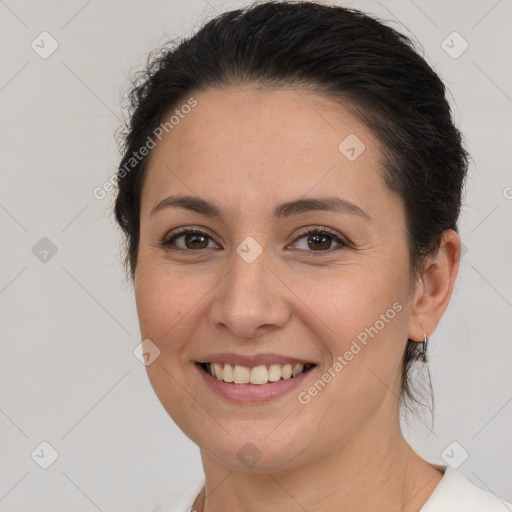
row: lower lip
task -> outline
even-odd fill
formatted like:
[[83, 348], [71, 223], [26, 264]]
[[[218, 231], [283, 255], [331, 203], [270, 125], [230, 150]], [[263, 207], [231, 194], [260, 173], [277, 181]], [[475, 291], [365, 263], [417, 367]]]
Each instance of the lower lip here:
[[266, 402], [283, 395], [295, 389], [302, 384], [316, 367], [315, 366], [295, 377], [289, 379], [285, 379], [260, 385], [252, 384], [241, 384], [227, 383], [221, 380], [216, 379], [208, 373], [196, 362], [196, 367], [207, 385], [218, 394], [231, 401], [237, 403]]

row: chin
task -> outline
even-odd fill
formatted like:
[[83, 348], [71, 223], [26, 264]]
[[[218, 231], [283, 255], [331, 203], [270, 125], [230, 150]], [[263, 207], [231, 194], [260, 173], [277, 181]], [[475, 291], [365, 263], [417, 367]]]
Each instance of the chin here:
[[191, 439], [201, 447], [201, 456], [212, 457], [224, 465], [236, 471], [250, 472], [254, 474], [284, 471], [294, 468], [306, 459], [304, 452], [307, 446], [312, 446], [312, 440], [299, 440], [290, 435], [284, 430], [279, 435], [273, 434], [266, 434], [271, 431], [274, 426], [269, 429], [264, 429], [265, 434], [262, 434], [262, 430], [258, 429], [255, 435], [246, 434], [242, 436], [225, 436], [221, 439], [215, 440], [211, 438], [204, 439]]

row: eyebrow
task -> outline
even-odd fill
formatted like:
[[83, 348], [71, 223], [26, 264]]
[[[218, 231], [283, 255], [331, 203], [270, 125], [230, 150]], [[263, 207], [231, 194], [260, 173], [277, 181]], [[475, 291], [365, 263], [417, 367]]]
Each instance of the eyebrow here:
[[[291, 216], [312, 211], [331, 211], [344, 214], [350, 214], [359, 216], [370, 222], [372, 218], [363, 210], [358, 206], [346, 200], [336, 197], [328, 196], [330, 197], [308, 198], [304, 198], [282, 203], [275, 207], [273, 215], [276, 219], [280, 219]], [[212, 202], [198, 197], [184, 195], [186, 196], [170, 196], [162, 200], [154, 206], [150, 213], [151, 216], [165, 209], [173, 207], [182, 208], [212, 217], [222, 219], [223, 215], [223, 210]]]

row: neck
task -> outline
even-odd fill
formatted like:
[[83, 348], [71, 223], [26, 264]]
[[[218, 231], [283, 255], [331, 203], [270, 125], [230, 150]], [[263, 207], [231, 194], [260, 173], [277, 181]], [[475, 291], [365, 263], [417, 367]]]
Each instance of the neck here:
[[206, 479], [206, 486], [194, 507], [199, 512], [215, 512], [223, 510], [242, 510], [246, 512], [262, 512], [270, 509], [288, 512], [303, 510], [351, 512], [356, 509], [368, 512], [384, 512], [389, 511], [418, 512], [430, 496], [442, 477], [441, 471], [421, 458], [412, 450], [403, 437], [398, 423], [390, 431], [361, 432], [342, 446], [334, 447], [306, 464], [283, 471], [259, 473], [240, 472], [222, 464], [201, 449], [201, 453]]

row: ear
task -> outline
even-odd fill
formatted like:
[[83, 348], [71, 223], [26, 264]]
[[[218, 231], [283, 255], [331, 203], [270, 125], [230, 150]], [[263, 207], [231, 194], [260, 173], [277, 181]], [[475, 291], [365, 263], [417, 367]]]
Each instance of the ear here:
[[430, 337], [448, 306], [459, 269], [461, 248], [460, 236], [452, 229], [443, 232], [441, 244], [436, 256], [429, 259], [426, 269], [419, 280], [413, 295], [412, 311], [408, 331], [408, 338], [419, 342], [423, 341], [425, 334]]

